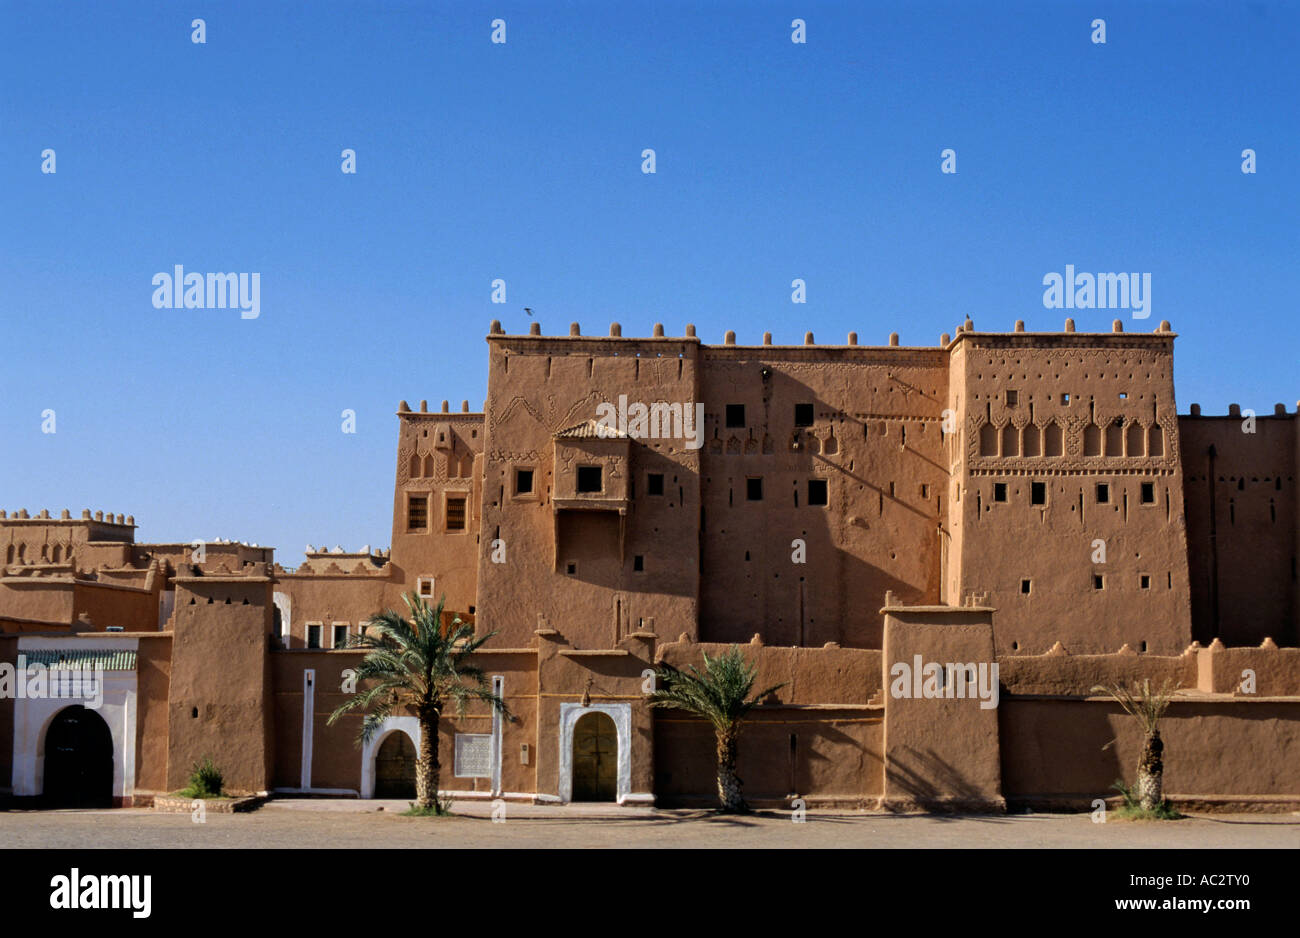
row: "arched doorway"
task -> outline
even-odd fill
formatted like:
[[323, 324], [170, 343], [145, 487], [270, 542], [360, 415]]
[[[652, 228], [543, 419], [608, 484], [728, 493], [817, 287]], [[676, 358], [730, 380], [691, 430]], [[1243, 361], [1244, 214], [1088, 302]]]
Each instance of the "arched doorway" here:
[[573, 740], [573, 788], [572, 797], [574, 801], [615, 801], [617, 796], [617, 775], [618, 741], [615, 723], [606, 713], [590, 712], [579, 718], [574, 729]]
[[375, 785], [373, 797], [380, 799], [387, 798], [415, 798], [416, 754], [414, 743], [406, 733], [394, 730], [382, 743], [375, 758]]
[[112, 807], [113, 743], [109, 727], [97, 713], [82, 706], [76, 705], [65, 708], [55, 716], [46, 733], [45, 744], [43, 799], [48, 807]]

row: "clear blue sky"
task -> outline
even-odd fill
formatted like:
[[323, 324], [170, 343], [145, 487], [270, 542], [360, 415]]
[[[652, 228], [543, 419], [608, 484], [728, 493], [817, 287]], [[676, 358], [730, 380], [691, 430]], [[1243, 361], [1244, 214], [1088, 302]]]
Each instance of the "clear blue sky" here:
[[[579, 320], [587, 333], [648, 334], [655, 320], [677, 335], [692, 321], [707, 342], [734, 328], [742, 342], [798, 342], [807, 329], [834, 343], [855, 329], [864, 343], [932, 344], [969, 314], [980, 329], [1060, 329], [1066, 312], [1043, 308], [1043, 274], [1064, 269], [1152, 273], [1152, 318], [1128, 329], [1174, 323], [1180, 411], [1194, 400], [1221, 414], [1231, 400], [1264, 413], [1298, 398], [1294, 321], [1300, 289], [1300, 69], [1298, 4], [1000, 3], [564, 3], [12, 2], [0, 3], [0, 266], [4, 352], [0, 388], [0, 507], [134, 512], [142, 541], [222, 536], [275, 545], [283, 563], [298, 563], [304, 543], [389, 543], [399, 400], [484, 400], [488, 322], [526, 332], [528, 305], [551, 335]], [[179, 263], [189, 271], [260, 272], [261, 317], [245, 322], [236, 311], [154, 309], [151, 278]], [[1075, 311], [1080, 329], [1108, 329], [1114, 311]], [[957, 175], [940, 174], [940, 151], [957, 150]], [[358, 174], [340, 173], [342, 148], [357, 150]], [[807, 305], [789, 302], [793, 278], [807, 280]], [[1242, 149], [1258, 151], [1258, 174], [1240, 172]], [[490, 303], [490, 282], [506, 279], [508, 304]], [[489, 42], [494, 17], [507, 20], [507, 44]], [[790, 42], [792, 18], [807, 20], [807, 44]], [[1094, 17], [1107, 19], [1107, 44], [1089, 41]], [[190, 42], [192, 18], [206, 19], [207, 44]], [[641, 150], [657, 150], [657, 174], [641, 173]], [[57, 174], [40, 173], [43, 149], [56, 150]], [[357, 433], [340, 432], [343, 409], [357, 411]], [[41, 433], [43, 410], [56, 411], [57, 433]]]

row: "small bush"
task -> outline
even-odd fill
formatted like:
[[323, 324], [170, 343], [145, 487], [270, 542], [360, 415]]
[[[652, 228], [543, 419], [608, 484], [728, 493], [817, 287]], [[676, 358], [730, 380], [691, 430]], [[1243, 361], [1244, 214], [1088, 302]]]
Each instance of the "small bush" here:
[[195, 762], [189, 780], [189, 787], [182, 792], [188, 797], [209, 798], [222, 796], [223, 776], [214, 764], [210, 758], [205, 758], [200, 762]]

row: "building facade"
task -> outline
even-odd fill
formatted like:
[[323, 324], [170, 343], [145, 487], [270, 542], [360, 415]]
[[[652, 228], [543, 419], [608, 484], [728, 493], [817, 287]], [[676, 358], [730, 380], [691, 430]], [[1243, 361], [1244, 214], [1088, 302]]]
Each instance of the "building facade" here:
[[[1300, 773], [1286, 759], [1300, 742], [1300, 590], [1296, 585], [1298, 418], [1279, 404], [1273, 414], [1178, 415], [1173, 384], [1173, 333], [1166, 321], [1149, 333], [1079, 331], [979, 333], [969, 321], [931, 348], [834, 344], [739, 346], [730, 331], [720, 346], [685, 336], [581, 336], [507, 335], [491, 324], [484, 411], [400, 407], [390, 549], [311, 549], [296, 570], [276, 565], [270, 548], [235, 543], [135, 544], [131, 517], [0, 514], [0, 662], [48, 661], [52, 670], [107, 665], [104, 702], [94, 713], [0, 692], [0, 771], [15, 799], [47, 795], [46, 762], [63, 774], [68, 752], [113, 750], [112, 799], [126, 804], [181, 787], [194, 760], [211, 755], [237, 789], [372, 797], [406, 790], [419, 731], [412, 717], [397, 717], [368, 745], [354, 746], [359, 717], [324, 726], [358, 653], [344, 648], [371, 615], [416, 591], [493, 634], [478, 658], [512, 709], [509, 719], [478, 711], [443, 722], [443, 787], [468, 797], [689, 805], [713, 797], [713, 738], [705, 723], [645, 706], [649, 672], [741, 642], [760, 669], [759, 683], [786, 685], [757, 709], [742, 743], [740, 773], [756, 803], [901, 807], [1087, 804], [1130, 771], [1141, 741], [1094, 685], [1165, 678], [1183, 687], [1167, 720], [1167, 790], [1190, 802], [1293, 805], [1300, 800]], [[910, 692], [898, 669], [915, 661], [993, 666], [994, 700]]]

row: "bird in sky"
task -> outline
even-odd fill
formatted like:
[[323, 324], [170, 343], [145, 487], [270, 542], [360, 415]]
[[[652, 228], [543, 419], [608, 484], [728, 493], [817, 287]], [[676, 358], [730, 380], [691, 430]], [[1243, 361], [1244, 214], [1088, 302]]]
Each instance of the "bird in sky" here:
[[525, 307], [524, 310], [527, 314], [527, 315], [531, 317], [533, 316], [533, 312], [531, 308]]

